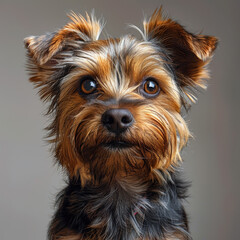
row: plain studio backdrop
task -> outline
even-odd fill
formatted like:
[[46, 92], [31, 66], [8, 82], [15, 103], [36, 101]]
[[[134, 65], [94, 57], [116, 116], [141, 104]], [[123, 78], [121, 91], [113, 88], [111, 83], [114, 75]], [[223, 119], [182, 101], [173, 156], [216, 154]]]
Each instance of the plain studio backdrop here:
[[[103, 16], [106, 22], [105, 31], [114, 37], [118, 37], [129, 32], [136, 32], [128, 29], [127, 24], [133, 24], [142, 28], [142, 21], [145, 16], [150, 16], [154, 9], [163, 4], [165, 14], [176, 20], [192, 32], [218, 36], [220, 43], [210, 66], [211, 74], [208, 90], [199, 94], [199, 101], [194, 105], [186, 118], [190, 129], [194, 136], [183, 153], [184, 162], [183, 169], [185, 178], [191, 180], [192, 184], [186, 208], [190, 218], [190, 228], [194, 239], [205, 240], [220, 240], [239, 239], [239, 220], [240, 214], [239, 205], [240, 201], [239, 182], [240, 161], [239, 156], [239, 124], [240, 120], [239, 107], [239, 95], [240, 83], [239, 74], [240, 10], [240, 1], [236, 0], [201, 0], [197, 1], [187, 0], [150, 0], [146, 1], [140, 0], [127, 1], [99, 0], [90, 1], [86, 0], [0, 0], [0, 159], [0, 240], [39, 240], [46, 239], [47, 227], [54, 210], [54, 202], [56, 194], [64, 184], [62, 172], [53, 163], [49, 147], [43, 139], [46, 133], [43, 129], [48, 124], [48, 119], [42, 115], [46, 106], [39, 100], [37, 92], [28, 81], [28, 76], [25, 69], [25, 51], [22, 40], [28, 35], [39, 35], [56, 30], [68, 22], [66, 15], [72, 10], [85, 15], [85, 11], [90, 12], [93, 8], [98, 18]], [[135, 36], [140, 37], [137, 31]]]

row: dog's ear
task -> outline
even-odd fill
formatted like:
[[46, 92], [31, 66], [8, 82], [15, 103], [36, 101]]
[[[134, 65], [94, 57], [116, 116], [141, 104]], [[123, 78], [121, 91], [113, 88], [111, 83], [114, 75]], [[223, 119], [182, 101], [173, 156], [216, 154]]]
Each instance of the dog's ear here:
[[93, 15], [91, 17], [86, 13], [86, 19], [80, 15], [77, 15], [73, 13], [69, 16], [72, 21], [58, 31], [53, 33], [40, 36], [34, 36], [28, 37], [24, 39], [25, 46], [28, 50], [29, 57], [33, 59], [37, 65], [42, 65], [46, 64], [49, 60], [63, 49], [67, 47], [74, 41], [82, 41], [84, 42], [97, 40], [101, 32], [102, 26], [100, 22], [95, 19]]
[[48, 112], [50, 112], [55, 108], [62, 78], [69, 74], [72, 68], [69, 64], [64, 61], [67, 57], [70, 58], [73, 56], [75, 51], [81, 49], [82, 45], [98, 39], [102, 29], [102, 24], [96, 19], [92, 13], [91, 18], [87, 13], [86, 19], [73, 13], [69, 16], [72, 21], [58, 31], [45, 35], [34, 37], [29, 37], [25, 39], [25, 45], [27, 49], [27, 54], [28, 58], [27, 69], [30, 75], [30, 81], [33, 82], [34, 86], [39, 89], [39, 95], [43, 101], [52, 101]]
[[194, 96], [187, 89], [196, 87], [205, 88], [205, 84], [203, 80], [207, 78], [208, 76], [205, 66], [210, 60], [215, 49], [217, 45], [217, 40], [214, 36], [196, 35], [192, 34], [186, 31], [181, 25], [174, 21], [170, 19], [164, 19], [162, 16], [162, 8], [155, 10], [155, 11], [148, 21], [144, 21], [144, 26], [145, 36], [147, 40], [156, 43], [159, 47], [164, 49], [167, 53], [170, 59], [170, 63], [175, 71], [177, 83], [181, 90], [188, 96], [191, 101], [194, 101]]

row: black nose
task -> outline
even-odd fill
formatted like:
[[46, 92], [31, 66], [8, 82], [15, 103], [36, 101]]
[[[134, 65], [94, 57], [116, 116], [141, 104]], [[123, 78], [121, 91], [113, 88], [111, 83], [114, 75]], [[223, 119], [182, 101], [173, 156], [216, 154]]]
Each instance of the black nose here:
[[122, 133], [128, 129], [133, 123], [134, 119], [130, 111], [126, 109], [108, 109], [102, 116], [102, 122], [105, 127], [111, 132], [118, 134]]

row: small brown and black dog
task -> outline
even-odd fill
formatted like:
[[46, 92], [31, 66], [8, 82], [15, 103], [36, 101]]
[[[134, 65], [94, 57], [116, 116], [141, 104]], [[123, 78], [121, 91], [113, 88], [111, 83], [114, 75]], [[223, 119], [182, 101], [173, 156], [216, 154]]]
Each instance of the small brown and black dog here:
[[58, 31], [37, 37], [29, 37], [25, 39], [25, 45], [28, 51], [28, 68], [31, 76], [30, 80], [39, 90], [41, 99], [50, 103], [48, 113], [54, 117], [48, 128], [50, 141], [54, 147], [55, 158], [67, 173], [69, 183], [57, 197], [57, 210], [49, 227], [48, 240], [156, 240], [191, 239], [188, 228], [187, 218], [182, 202], [186, 195], [187, 186], [179, 178], [177, 172], [181, 162], [180, 151], [189, 138], [189, 130], [181, 114], [183, 108], [195, 101], [193, 89], [205, 87], [204, 81], [208, 76], [206, 68], [217, 45], [217, 39], [211, 36], [195, 35], [188, 32], [176, 22], [162, 17], [161, 9], [157, 9], [148, 21], [144, 21], [144, 29], [141, 40], [128, 36], [103, 40], [98, 39], [104, 24], [87, 14], [85, 18], [73, 13], [70, 17], [72, 21]]

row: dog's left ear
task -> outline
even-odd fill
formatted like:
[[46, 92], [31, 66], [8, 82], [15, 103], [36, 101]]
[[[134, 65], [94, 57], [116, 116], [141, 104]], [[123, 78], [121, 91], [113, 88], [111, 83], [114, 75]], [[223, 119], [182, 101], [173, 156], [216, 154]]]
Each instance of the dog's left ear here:
[[170, 59], [170, 63], [175, 71], [177, 83], [182, 91], [188, 96], [191, 101], [194, 101], [194, 96], [186, 89], [193, 87], [198, 87], [205, 88], [205, 84], [202, 80], [208, 76], [205, 66], [210, 60], [215, 49], [217, 45], [217, 38], [211, 36], [199, 35], [195, 35], [188, 32], [178, 23], [170, 19], [164, 19], [162, 16], [162, 8], [155, 10], [155, 11], [149, 20], [144, 22], [144, 27], [146, 39], [155, 43], [161, 48], [165, 49]]
[[82, 42], [93, 41], [97, 40], [102, 30], [102, 25], [92, 14], [91, 18], [87, 13], [85, 18], [80, 15], [75, 15], [77, 14], [73, 13], [69, 16], [72, 21], [65, 26], [61, 29], [59, 31], [44, 35], [40, 36], [34, 36], [28, 37], [24, 39], [25, 46], [28, 50], [29, 57], [33, 59], [37, 65], [41, 65], [45, 64], [54, 56], [58, 53], [65, 48], [73, 46], [73, 42], [76, 41]]

